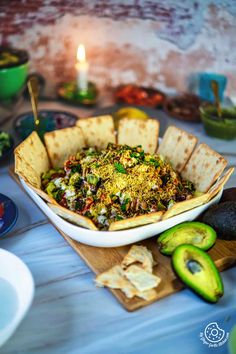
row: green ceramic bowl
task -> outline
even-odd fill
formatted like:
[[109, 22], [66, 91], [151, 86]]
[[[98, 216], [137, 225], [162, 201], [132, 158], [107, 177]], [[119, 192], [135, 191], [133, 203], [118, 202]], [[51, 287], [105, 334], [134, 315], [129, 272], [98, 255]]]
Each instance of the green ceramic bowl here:
[[[24, 85], [26, 81], [28, 74], [28, 66], [29, 68], [28, 59], [28, 55], [26, 51], [8, 48], [0, 47], [0, 101], [6, 101], [10, 100], [17, 95]], [[5, 61], [5, 56], [7, 58]]]
[[236, 107], [228, 108], [222, 108], [222, 114], [221, 118], [218, 116], [216, 107], [211, 105], [203, 105], [200, 109], [200, 113], [201, 117], [206, 133], [210, 136], [216, 137], [220, 139], [229, 140], [236, 139]]

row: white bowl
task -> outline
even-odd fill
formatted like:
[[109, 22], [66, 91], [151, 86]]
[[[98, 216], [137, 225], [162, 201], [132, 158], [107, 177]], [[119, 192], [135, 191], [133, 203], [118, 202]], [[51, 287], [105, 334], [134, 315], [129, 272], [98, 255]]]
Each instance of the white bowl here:
[[99, 231], [89, 230], [75, 225], [65, 220], [56, 214], [48, 207], [46, 202], [35, 193], [30, 187], [26, 185], [22, 178], [20, 180], [23, 186], [26, 191], [38, 206], [56, 227], [73, 239], [77, 241], [88, 245], [100, 247], [117, 247], [126, 245], [143, 240], [161, 233], [173, 226], [182, 222], [194, 220], [196, 218], [211, 205], [218, 202], [222, 194], [222, 190], [210, 201], [205, 204], [168, 219], [154, 223], [130, 229], [119, 231]]
[[30, 271], [26, 265], [15, 255], [3, 249], [0, 249], [0, 307], [1, 305], [0, 312], [1, 317], [0, 322], [0, 347], [7, 341], [14, 332], [26, 314], [32, 302], [34, 294], [34, 282]]

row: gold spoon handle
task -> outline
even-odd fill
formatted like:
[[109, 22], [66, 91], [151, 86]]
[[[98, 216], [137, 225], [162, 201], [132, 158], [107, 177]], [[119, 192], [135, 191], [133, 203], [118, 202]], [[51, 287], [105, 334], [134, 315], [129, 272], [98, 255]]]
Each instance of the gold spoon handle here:
[[38, 108], [38, 98], [39, 90], [38, 79], [35, 77], [33, 77], [28, 80], [27, 84], [31, 100], [32, 109], [34, 117], [35, 130], [37, 131], [39, 126], [40, 120], [39, 121], [37, 106]]
[[219, 89], [218, 82], [214, 80], [211, 81], [211, 86], [215, 100], [215, 103], [217, 110], [218, 117], [222, 118], [222, 111], [220, 102], [219, 93]]

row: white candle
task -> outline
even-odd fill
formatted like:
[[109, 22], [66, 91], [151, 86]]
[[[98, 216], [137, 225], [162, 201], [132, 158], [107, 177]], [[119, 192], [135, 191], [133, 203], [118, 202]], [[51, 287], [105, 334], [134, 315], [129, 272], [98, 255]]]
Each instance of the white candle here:
[[88, 73], [89, 65], [87, 61], [86, 62], [86, 57], [85, 48], [83, 44], [81, 44], [78, 46], [77, 55], [77, 62], [75, 66], [77, 73], [77, 86], [80, 90], [85, 91], [87, 91], [88, 87]]

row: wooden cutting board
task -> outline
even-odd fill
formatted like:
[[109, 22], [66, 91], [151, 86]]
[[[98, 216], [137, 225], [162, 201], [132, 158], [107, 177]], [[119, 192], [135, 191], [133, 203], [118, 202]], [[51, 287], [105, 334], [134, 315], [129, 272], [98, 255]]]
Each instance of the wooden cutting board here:
[[[109, 289], [123, 306], [129, 311], [133, 311], [143, 307], [149, 304], [176, 292], [184, 288], [182, 282], [178, 280], [171, 267], [171, 258], [163, 255], [159, 252], [156, 244], [157, 236], [153, 237], [136, 244], [147, 246], [146, 247], [153, 252], [153, 256], [157, 264], [154, 268], [154, 273], [162, 279], [161, 285], [159, 285], [156, 298], [150, 302], [144, 300], [137, 297], [129, 299], [119, 290]], [[64, 238], [79, 255], [92, 270], [95, 274], [99, 274], [115, 265], [120, 263], [125, 255], [128, 251], [131, 245], [115, 248], [101, 248], [85, 245], [73, 240], [60, 230], [53, 224], [54, 226]], [[218, 269], [222, 271], [236, 264], [236, 241], [227, 241], [218, 239], [213, 248], [208, 252], [214, 261]], [[9, 171], [12, 178], [21, 186], [17, 176], [14, 172], [12, 167]]]

